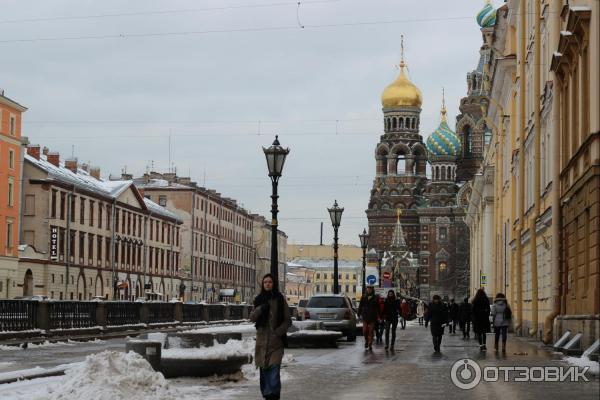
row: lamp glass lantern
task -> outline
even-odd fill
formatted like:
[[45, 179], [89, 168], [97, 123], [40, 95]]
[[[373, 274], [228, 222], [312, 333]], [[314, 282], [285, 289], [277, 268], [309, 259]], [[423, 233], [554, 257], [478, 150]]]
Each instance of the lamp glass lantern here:
[[275, 140], [269, 148], [263, 148], [266, 159], [270, 177], [278, 178], [281, 176], [286, 157], [290, 151], [289, 148], [283, 148], [278, 140], [277, 134]]
[[332, 208], [328, 208], [328, 210], [332, 224], [335, 227], [339, 227], [341, 223], [342, 214], [344, 210], [344, 208], [340, 208], [337, 203], [336, 199]]
[[359, 234], [360, 244], [361, 244], [361, 248], [366, 249], [368, 246], [369, 233], [368, 235], [365, 228], [364, 230], [363, 228], [363, 233]]

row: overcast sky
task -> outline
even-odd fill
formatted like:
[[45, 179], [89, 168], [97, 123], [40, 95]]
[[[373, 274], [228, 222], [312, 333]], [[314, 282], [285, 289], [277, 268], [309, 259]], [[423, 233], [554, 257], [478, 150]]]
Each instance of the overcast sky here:
[[[7, 96], [29, 108], [23, 117], [23, 135], [60, 153], [63, 159], [73, 153], [81, 161], [101, 166], [103, 176], [120, 174], [123, 168], [137, 176], [152, 168], [160, 172], [176, 166], [177, 172], [239, 201], [246, 209], [268, 216], [270, 207], [270, 183], [261, 146], [269, 146], [277, 132], [283, 145], [291, 148], [280, 183], [280, 227], [288, 234], [290, 243], [319, 243], [320, 222], [325, 222], [324, 243], [331, 243], [332, 231], [326, 209], [336, 199], [345, 209], [340, 230], [341, 243], [358, 243], [358, 234], [367, 224], [365, 214], [375, 170], [374, 149], [383, 130], [380, 94], [395, 78], [400, 55], [400, 35], [405, 35], [405, 55], [411, 80], [423, 91], [421, 133], [425, 139], [438, 125], [442, 90], [445, 86], [449, 119], [453, 127], [460, 98], [466, 94], [466, 73], [475, 68], [482, 36], [473, 16], [483, 7], [484, 0], [376, 0], [302, 1], [274, 0], [156, 1], [152, 0], [54, 1], [3, 0], [0, 18], [0, 86]], [[171, 138], [171, 162], [169, 166], [169, 134]]]

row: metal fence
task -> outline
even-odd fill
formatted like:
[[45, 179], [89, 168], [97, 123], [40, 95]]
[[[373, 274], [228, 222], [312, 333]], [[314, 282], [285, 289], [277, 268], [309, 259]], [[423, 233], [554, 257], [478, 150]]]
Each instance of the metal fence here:
[[243, 314], [245, 306], [241, 305], [230, 305], [229, 308], [230, 312], [229, 313], [229, 319], [234, 320], [244, 319], [243, 318]]
[[107, 315], [106, 318], [106, 324], [112, 326], [117, 325], [140, 324], [140, 309], [142, 303], [120, 302], [105, 302]]
[[96, 320], [96, 309], [97, 303], [93, 302], [62, 301], [60, 302], [49, 302], [48, 307], [49, 329], [53, 330], [60, 329], [85, 328], [91, 327], [97, 325]]
[[225, 318], [224, 312], [225, 310], [225, 305], [211, 304], [206, 306], [208, 309], [208, 313], [209, 321], [215, 321], [224, 320]]
[[37, 329], [36, 314], [38, 303], [37, 301], [15, 300], [4, 300], [0, 302], [0, 331], [19, 331]]
[[204, 320], [203, 311], [204, 306], [200, 304], [183, 304], [183, 322], [198, 322]]
[[148, 323], [159, 323], [170, 322], [174, 321], [174, 303], [147, 303], [148, 311]]

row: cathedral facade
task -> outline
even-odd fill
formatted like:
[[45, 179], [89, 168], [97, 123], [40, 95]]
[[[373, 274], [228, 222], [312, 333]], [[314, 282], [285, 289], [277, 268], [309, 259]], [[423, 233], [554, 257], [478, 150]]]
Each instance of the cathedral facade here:
[[[440, 124], [424, 143], [420, 133], [421, 91], [408, 79], [405, 62], [402, 58], [398, 78], [384, 90], [381, 98], [384, 123], [384, 131], [375, 147], [376, 172], [366, 212], [369, 226], [369, 245], [389, 260], [400, 255], [398, 245], [403, 239], [403, 254], [408, 254], [417, 261], [405, 264], [404, 270], [399, 272], [394, 268], [403, 263], [383, 262], [383, 272], [389, 272], [393, 276], [412, 277], [403, 285], [416, 287], [416, 295], [427, 301], [434, 293], [444, 297], [461, 299], [468, 294], [469, 258], [469, 231], [464, 221], [465, 211], [458, 199], [460, 182], [457, 178], [457, 168], [462, 160], [462, 147], [460, 139], [447, 124], [445, 107], [442, 103]], [[403, 238], [398, 237], [399, 230]]]

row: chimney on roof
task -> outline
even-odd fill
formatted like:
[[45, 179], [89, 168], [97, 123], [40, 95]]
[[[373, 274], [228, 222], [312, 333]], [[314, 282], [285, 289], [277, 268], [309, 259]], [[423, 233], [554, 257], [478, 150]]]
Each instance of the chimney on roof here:
[[32, 157], [39, 161], [40, 157], [40, 145], [36, 144], [31, 144], [27, 146], [27, 154]]
[[89, 173], [89, 164], [85, 163], [82, 163], [81, 165], [81, 169], [84, 171]]
[[78, 166], [78, 162], [77, 158], [70, 158], [65, 160], [65, 168], [69, 169], [72, 173], [76, 174], [77, 172]]
[[60, 156], [58, 152], [48, 152], [47, 155], [47, 161], [56, 167], [59, 167], [60, 161]]
[[45, 156], [47, 156], [49, 152], [49, 148], [45, 146], [44, 146], [42, 150], [42, 154]]
[[163, 174], [163, 178], [169, 182], [169, 183], [173, 183], [176, 179], [177, 177], [175, 173], [169, 172]]
[[189, 177], [181, 177], [177, 179], [177, 182], [184, 185], [189, 185], [191, 182], [191, 178]]
[[133, 174], [123, 172], [121, 175], [121, 180], [132, 180], [133, 178]]
[[100, 180], [100, 171], [101, 171], [100, 167], [98, 167], [92, 166], [90, 169], [90, 175], [97, 180]]

